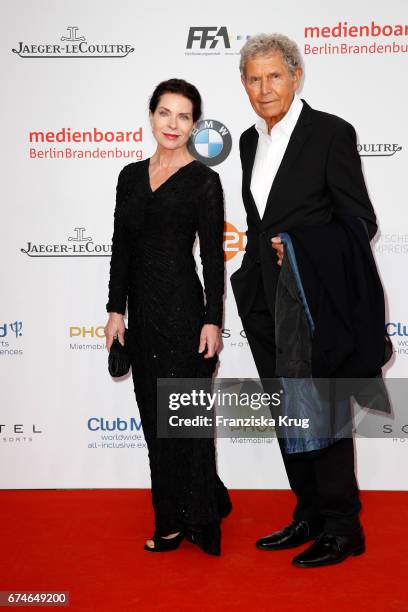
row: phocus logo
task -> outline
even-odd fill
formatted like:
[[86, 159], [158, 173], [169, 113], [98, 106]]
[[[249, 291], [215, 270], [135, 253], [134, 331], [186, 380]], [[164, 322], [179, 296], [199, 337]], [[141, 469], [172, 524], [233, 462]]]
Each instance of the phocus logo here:
[[245, 240], [246, 236], [245, 232], [241, 232], [232, 224], [228, 222], [224, 222], [224, 258], [226, 262], [231, 259], [239, 252], [245, 250]]
[[89, 337], [94, 338], [101, 338], [101, 339], [105, 337], [104, 328], [103, 326], [98, 326], [94, 327], [94, 326], [89, 327], [81, 326], [70, 326], [69, 331], [69, 337], [78, 337], [85, 338]]

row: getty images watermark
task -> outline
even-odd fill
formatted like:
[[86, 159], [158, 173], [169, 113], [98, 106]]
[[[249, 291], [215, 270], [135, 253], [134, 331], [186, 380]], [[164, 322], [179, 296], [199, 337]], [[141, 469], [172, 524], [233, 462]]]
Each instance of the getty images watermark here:
[[204, 412], [204, 414], [197, 414], [193, 416], [186, 416], [179, 414], [173, 414], [168, 417], [168, 422], [171, 427], [214, 427], [227, 427], [234, 431], [238, 428], [269, 427], [300, 427], [304, 429], [309, 427], [309, 418], [296, 418], [280, 414], [277, 419], [270, 416], [249, 414], [248, 416], [228, 416], [221, 414], [214, 414], [215, 406], [219, 409], [244, 408], [245, 410], [258, 411], [264, 408], [279, 407], [281, 403], [281, 395], [283, 391], [273, 393], [261, 392], [234, 392], [218, 389], [216, 393], [194, 388], [189, 391], [179, 392], [170, 392], [168, 400], [168, 407], [170, 411], [179, 411], [186, 408], [190, 411], [197, 409]]
[[312, 448], [319, 441], [358, 435], [363, 437], [400, 439], [408, 437], [408, 418], [405, 406], [408, 389], [407, 379], [314, 379], [310, 378], [298, 379], [280, 378], [263, 380], [255, 379], [200, 379], [162, 378], [157, 380], [157, 434], [159, 438], [264, 437], [278, 436], [290, 440], [304, 440], [299, 447]]

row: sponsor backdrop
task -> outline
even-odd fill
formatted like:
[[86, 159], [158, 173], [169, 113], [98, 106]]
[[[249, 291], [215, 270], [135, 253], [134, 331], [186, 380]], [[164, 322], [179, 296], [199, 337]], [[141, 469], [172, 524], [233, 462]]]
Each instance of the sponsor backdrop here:
[[[257, 376], [227, 278], [240, 266], [245, 243], [245, 219], [240, 193], [239, 135], [256, 120], [239, 79], [239, 49], [249, 36], [262, 31], [282, 31], [297, 41], [303, 53], [306, 73], [301, 94], [313, 107], [340, 115], [356, 126], [365, 176], [381, 227], [373, 246], [387, 294], [389, 332], [396, 352], [385, 376], [406, 377], [408, 373], [408, 298], [406, 290], [406, 267], [408, 248], [408, 221], [405, 183], [407, 162], [406, 84], [405, 80], [408, 43], [408, 14], [405, 0], [322, 3], [317, 1], [268, 3], [259, 0], [194, 3], [181, 0], [176, 3], [121, 0], [117, 2], [77, 0], [64, 3], [42, 0], [3, 1], [0, 61], [3, 75], [1, 165], [3, 169], [0, 254], [2, 295], [0, 314], [1, 407], [0, 412], [1, 486], [5, 488], [149, 487], [147, 452], [130, 378], [114, 382], [108, 374], [103, 332], [117, 174], [125, 164], [150, 156], [154, 150], [147, 114], [148, 97], [159, 80], [180, 76], [196, 84], [204, 99], [204, 113], [190, 146], [195, 156], [220, 172], [226, 199], [225, 252], [227, 276], [223, 349], [218, 377]], [[288, 488], [276, 439], [240, 437], [218, 440], [219, 472], [229, 486], [245, 488]], [[357, 439], [359, 486], [368, 489], [405, 489], [408, 441], [393, 429], [386, 439]]]

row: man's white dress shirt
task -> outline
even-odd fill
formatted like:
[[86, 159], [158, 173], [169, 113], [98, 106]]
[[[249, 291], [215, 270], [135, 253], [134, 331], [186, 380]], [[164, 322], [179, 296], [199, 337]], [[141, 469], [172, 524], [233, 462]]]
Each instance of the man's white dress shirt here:
[[258, 209], [261, 219], [264, 213], [269, 193], [288, 144], [291, 135], [301, 112], [303, 104], [299, 97], [295, 94], [292, 103], [285, 116], [277, 123], [273, 127], [269, 135], [266, 121], [260, 117], [256, 122], [255, 127], [259, 135], [257, 147], [251, 179], [251, 191]]

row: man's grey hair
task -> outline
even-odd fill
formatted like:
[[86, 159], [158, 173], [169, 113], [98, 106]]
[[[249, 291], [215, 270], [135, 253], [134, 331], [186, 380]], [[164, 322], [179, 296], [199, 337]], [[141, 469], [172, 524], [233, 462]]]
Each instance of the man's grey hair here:
[[269, 34], [261, 33], [248, 39], [241, 49], [240, 53], [241, 57], [239, 67], [242, 76], [245, 76], [245, 68], [247, 60], [259, 56], [264, 56], [274, 52], [279, 52], [291, 75], [293, 76], [297, 67], [302, 67], [302, 57], [299, 49], [296, 43], [286, 36], [278, 33]]

